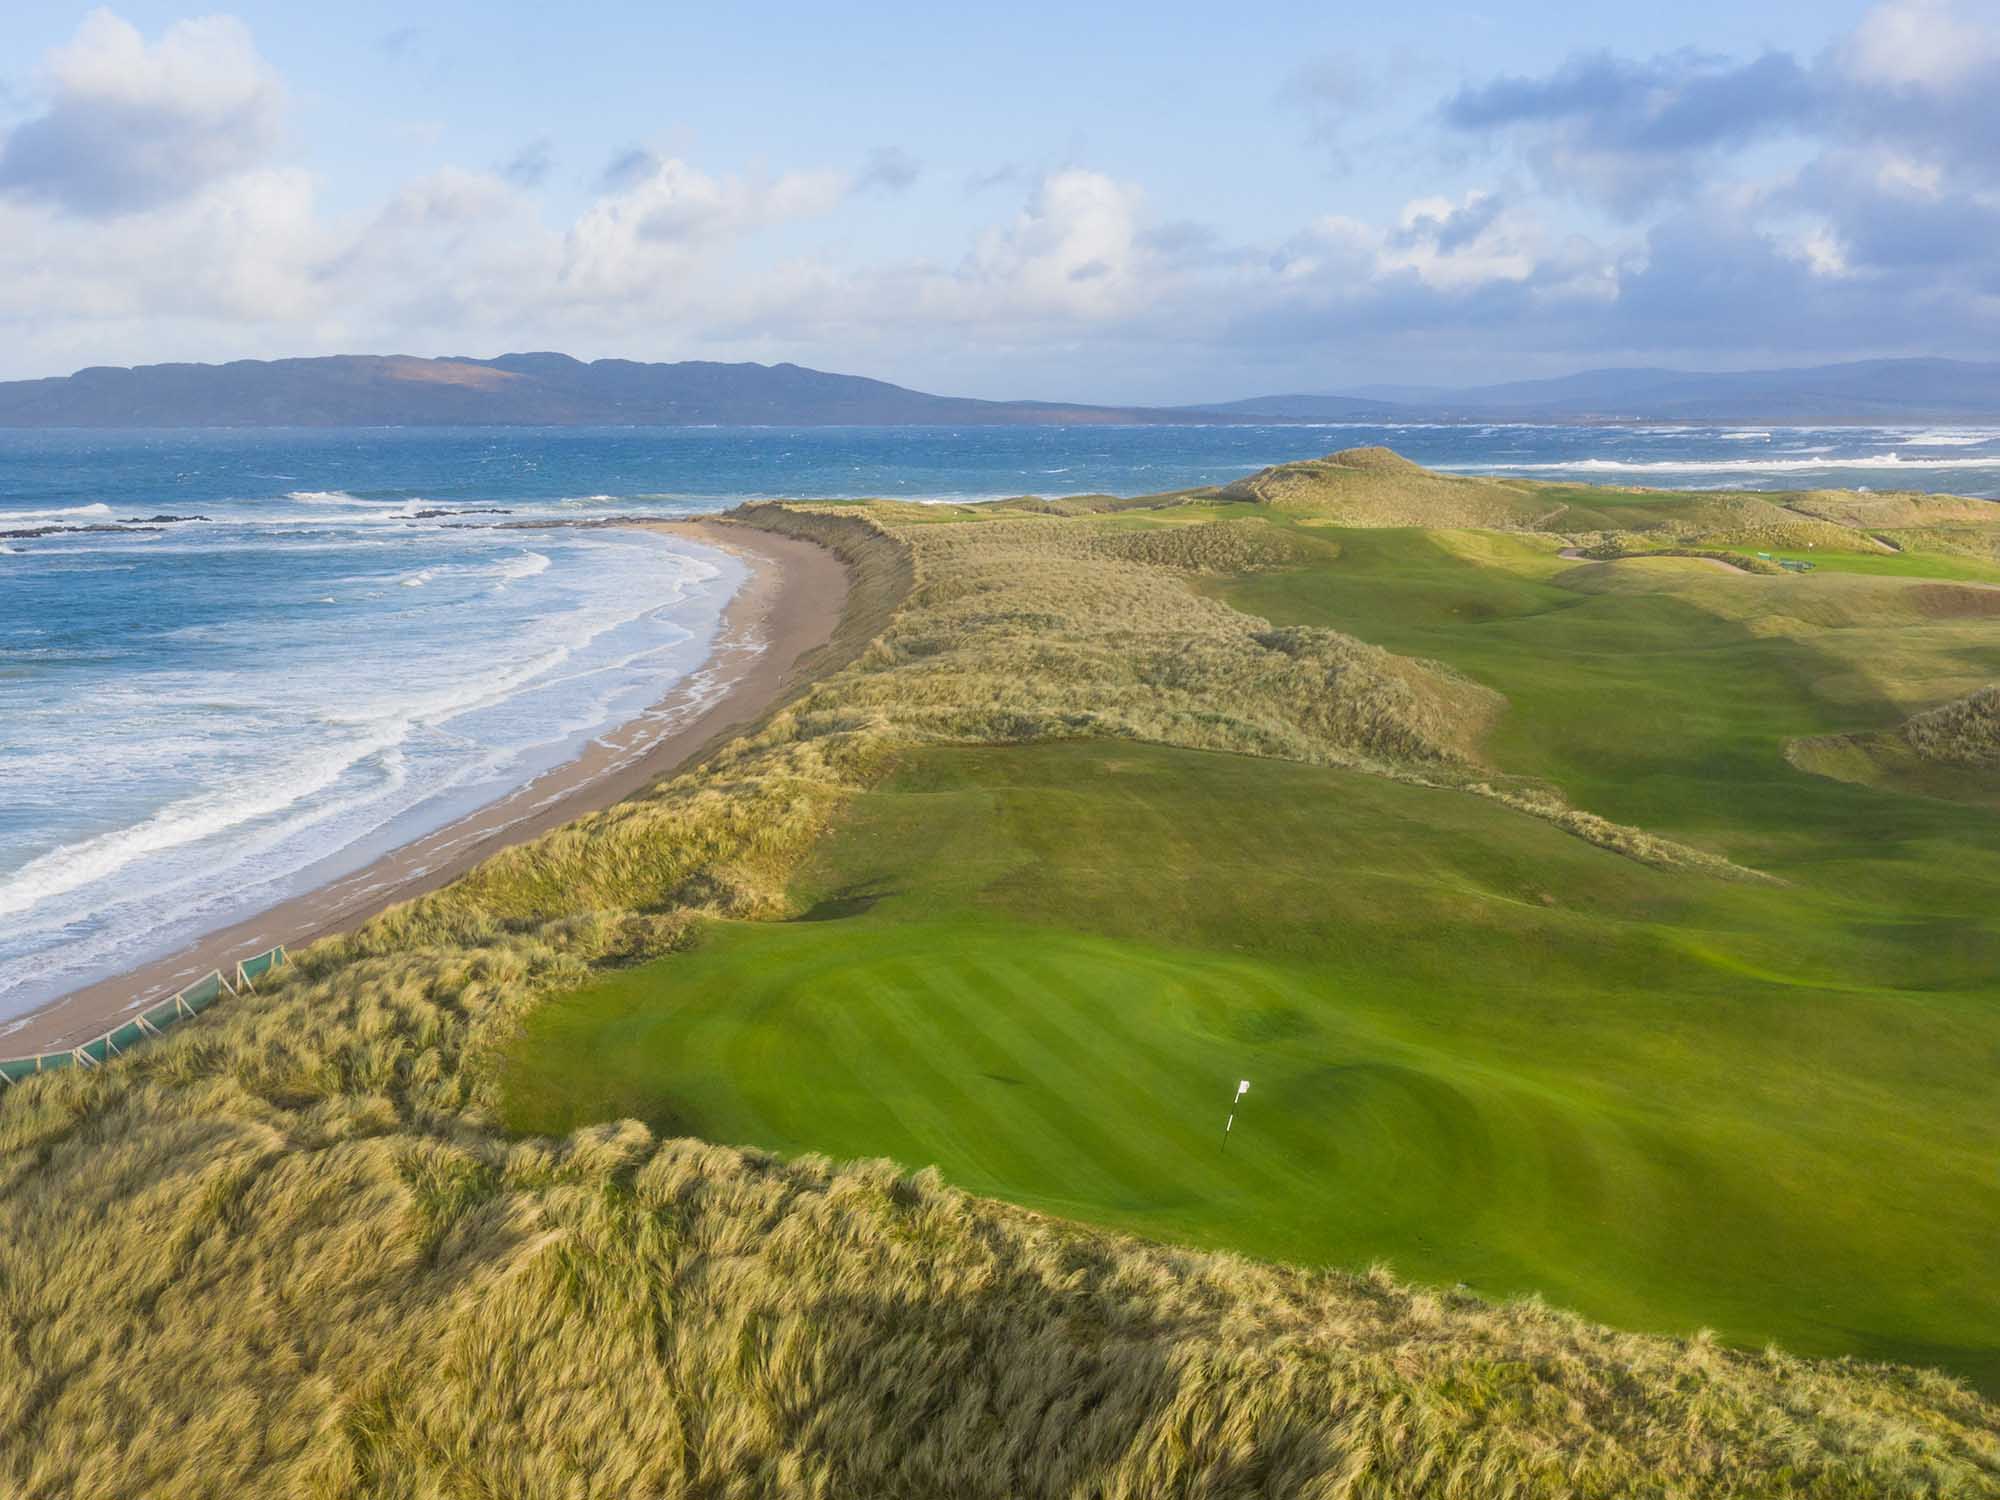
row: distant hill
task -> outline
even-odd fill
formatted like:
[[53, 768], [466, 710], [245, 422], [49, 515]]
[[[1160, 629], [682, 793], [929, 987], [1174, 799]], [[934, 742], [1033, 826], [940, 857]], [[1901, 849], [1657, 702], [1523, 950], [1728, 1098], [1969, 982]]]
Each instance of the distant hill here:
[[1274, 420], [1317, 421], [1371, 420], [1361, 410], [1389, 413], [1384, 420], [1614, 422], [1627, 421], [1812, 424], [2000, 422], [2000, 364], [1936, 359], [1884, 359], [1802, 368], [1731, 372], [1689, 372], [1655, 368], [1600, 369], [1557, 378], [1462, 388], [1378, 385], [1329, 396], [1288, 395], [1253, 398], [1208, 409], [1242, 419], [1262, 415]]
[[0, 383], [0, 427], [178, 427], [528, 425], [915, 425], [1070, 424], [1188, 421], [1186, 414], [1156, 409], [974, 400], [927, 394], [873, 379], [823, 372], [789, 364], [690, 362], [650, 364], [621, 360], [583, 362], [558, 353], [528, 353], [489, 359], [362, 356], [86, 369], [68, 377]]
[[1798, 424], [2000, 422], [2000, 364], [1930, 359], [1877, 360], [1804, 369], [1710, 373], [1610, 368], [1551, 379], [1462, 388], [1374, 385], [1343, 394], [1281, 394], [1204, 405], [1158, 408], [948, 397], [792, 364], [583, 362], [559, 353], [525, 353], [491, 359], [366, 356], [89, 368], [67, 377], [0, 383], [0, 428], [539, 425], [794, 426], [883, 425], [1378, 423], [1528, 421], [1589, 423], [1662, 422]]

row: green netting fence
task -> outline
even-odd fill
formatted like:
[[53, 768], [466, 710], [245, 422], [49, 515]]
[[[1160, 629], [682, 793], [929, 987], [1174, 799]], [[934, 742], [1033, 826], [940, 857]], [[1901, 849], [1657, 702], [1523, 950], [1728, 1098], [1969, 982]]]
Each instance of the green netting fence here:
[[18, 1058], [0, 1059], [0, 1086], [9, 1086], [32, 1075], [74, 1067], [97, 1067], [147, 1038], [157, 1036], [180, 1021], [193, 1017], [225, 994], [235, 995], [256, 989], [256, 983], [287, 962], [287, 952], [283, 945], [237, 963], [231, 977], [216, 969], [107, 1032], [75, 1047]]

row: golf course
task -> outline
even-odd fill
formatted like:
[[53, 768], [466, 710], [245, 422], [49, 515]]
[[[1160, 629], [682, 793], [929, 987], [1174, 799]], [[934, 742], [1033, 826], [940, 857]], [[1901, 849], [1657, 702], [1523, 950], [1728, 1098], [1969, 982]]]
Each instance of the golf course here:
[[[1786, 760], [1792, 739], [1882, 728], [2000, 675], [1999, 566], [1964, 554], [1837, 552], [1816, 547], [1813, 573], [1746, 574], [1706, 556], [1573, 558], [1538, 533], [1328, 525], [1318, 514], [1198, 496], [1044, 525], [1122, 544], [1217, 526], [1274, 534], [1236, 542], [1254, 567], [1199, 572], [1194, 591], [1275, 626], [1321, 627], [1452, 669], [1507, 700], [1476, 750], [1480, 765], [1609, 819], [1725, 857], [1743, 879], [1649, 865], [1486, 797], [1334, 765], [1089, 737], [1005, 746], [912, 746], [844, 810], [789, 883], [786, 921], [713, 921], [686, 952], [616, 973], [533, 1011], [508, 1049], [503, 1116], [514, 1130], [556, 1135], [605, 1116], [785, 1152], [933, 1163], [964, 1188], [1157, 1238], [1310, 1264], [1369, 1265], [1498, 1297], [1534, 1293], [1622, 1327], [1941, 1367], [2000, 1389], [2000, 1309], [1991, 1274], [2000, 1221], [2000, 817], [1989, 809], [1811, 775]], [[1709, 501], [1592, 494], [1595, 511], [1668, 515]], [[1225, 1149], [1221, 1126], [1238, 1076], [1254, 1082]], [[970, 514], [911, 517], [924, 530], [992, 525]]]
[[815, 544], [844, 564], [845, 604], [762, 709], [626, 800], [498, 850], [449, 883], [307, 945], [265, 983], [99, 1065], [32, 1074], [0, 1096], [0, 1417], [8, 1494], [1321, 1497], [1325, 1500], [1839, 1500], [2000, 1494], [2000, 796], [2000, 506], [1928, 495], [1673, 493], [1450, 477], [1368, 448], [1169, 495], [747, 503], [716, 523]]

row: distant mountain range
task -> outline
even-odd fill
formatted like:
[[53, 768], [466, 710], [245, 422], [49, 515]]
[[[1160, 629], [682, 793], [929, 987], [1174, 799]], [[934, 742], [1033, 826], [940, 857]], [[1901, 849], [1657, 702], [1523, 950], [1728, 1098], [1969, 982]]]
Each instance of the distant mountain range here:
[[528, 353], [490, 359], [363, 356], [87, 369], [67, 377], [0, 383], [0, 428], [536, 425], [885, 425], [1366, 423], [1532, 421], [1587, 423], [1664, 422], [1790, 424], [2000, 422], [2000, 364], [1932, 359], [1873, 360], [1802, 369], [1709, 373], [1651, 369], [1604, 369], [1553, 379], [1463, 388], [1370, 385], [1346, 393], [1273, 395], [1210, 405], [1164, 408], [967, 399], [929, 394], [868, 378], [822, 372], [790, 364], [582, 362], [558, 353]]
[[1450, 421], [1651, 422], [1815, 424], [1886, 424], [1946, 422], [2000, 422], [2000, 364], [1934, 359], [1893, 359], [1853, 362], [1806, 368], [1735, 372], [1690, 372], [1653, 368], [1605, 368], [1558, 378], [1463, 388], [1379, 385], [1328, 396], [1290, 395], [1262, 397], [1203, 409], [1239, 419], [1261, 415], [1288, 421], [1397, 421], [1414, 417]]
[[1186, 420], [1169, 410], [978, 400], [930, 395], [873, 379], [822, 372], [790, 364], [582, 362], [560, 353], [527, 353], [490, 359], [341, 356], [271, 361], [88, 368], [65, 378], [0, 383], [0, 427], [260, 427], [277, 426], [614, 425], [726, 426], [1083, 424]]

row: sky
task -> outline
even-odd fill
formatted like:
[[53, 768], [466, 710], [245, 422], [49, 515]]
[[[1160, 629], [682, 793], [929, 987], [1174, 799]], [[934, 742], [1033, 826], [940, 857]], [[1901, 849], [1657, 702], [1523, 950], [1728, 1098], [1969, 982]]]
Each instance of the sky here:
[[1647, 8], [1567, 0], [1376, 6], [1163, 0], [1072, 3], [695, 6], [664, 0], [243, 2], [219, 12], [140, 0], [103, 8], [13, 0], [0, 11], [0, 379], [64, 374], [82, 366], [343, 353], [475, 354], [554, 348], [585, 358], [787, 360], [964, 396], [1162, 403], [1400, 383], [1471, 384], [1615, 365], [1748, 368], [1889, 355], [1994, 356], [2000, 349], [2000, 0], [1696, 0]]

